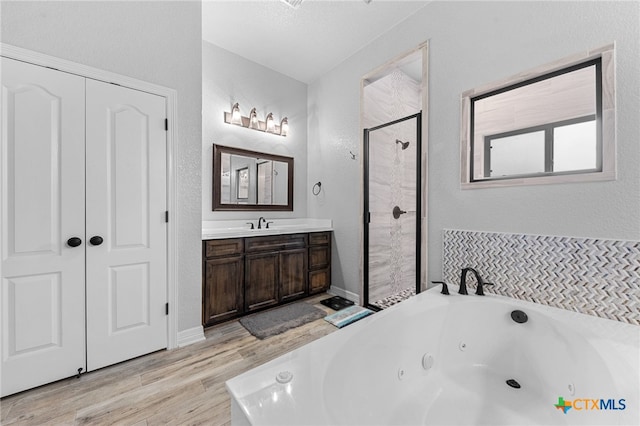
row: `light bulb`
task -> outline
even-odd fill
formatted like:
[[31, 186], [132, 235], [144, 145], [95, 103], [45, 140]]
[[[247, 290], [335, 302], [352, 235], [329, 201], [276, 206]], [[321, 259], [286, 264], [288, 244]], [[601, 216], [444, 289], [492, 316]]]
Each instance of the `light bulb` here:
[[239, 104], [235, 103], [232, 108], [232, 111], [231, 124], [242, 124], [242, 119], [241, 114], [239, 108]]
[[272, 113], [269, 113], [266, 118], [266, 131], [271, 133], [275, 132], [275, 124]]
[[250, 122], [249, 124], [250, 128], [257, 129], [259, 129], [259, 124], [258, 122], [256, 108], [252, 108], [251, 112], [250, 110], [249, 118]]

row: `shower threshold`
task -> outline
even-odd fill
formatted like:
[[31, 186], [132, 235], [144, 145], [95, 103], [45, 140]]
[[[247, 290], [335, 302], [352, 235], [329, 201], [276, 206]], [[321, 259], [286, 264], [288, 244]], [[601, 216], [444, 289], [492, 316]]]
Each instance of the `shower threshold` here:
[[415, 287], [411, 287], [400, 291], [399, 292], [378, 300], [371, 304], [375, 306], [384, 309], [392, 306], [413, 296], [416, 294]]

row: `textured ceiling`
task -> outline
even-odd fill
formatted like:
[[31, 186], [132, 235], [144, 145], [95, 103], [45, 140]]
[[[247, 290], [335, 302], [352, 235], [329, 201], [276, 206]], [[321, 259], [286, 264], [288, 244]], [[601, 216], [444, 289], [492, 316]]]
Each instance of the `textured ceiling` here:
[[428, 1], [393, 1], [373, 0], [368, 4], [362, 0], [329, 1], [325, 0], [304, 0], [298, 8], [293, 8], [279, 0], [248, 1], [238, 0], [232, 1], [204, 0], [202, 6], [202, 32], [204, 40], [300, 81], [310, 83], [327, 72], [428, 3]]

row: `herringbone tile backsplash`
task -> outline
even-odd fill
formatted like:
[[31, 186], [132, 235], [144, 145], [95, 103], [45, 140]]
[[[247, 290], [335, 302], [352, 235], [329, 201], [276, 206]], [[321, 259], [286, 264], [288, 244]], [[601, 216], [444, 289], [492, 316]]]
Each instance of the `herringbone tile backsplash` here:
[[[640, 326], [640, 241], [629, 241], [466, 231], [445, 229], [443, 237], [443, 280], [456, 285], [460, 280], [460, 273], [463, 266], [476, 268], [483, 279], [496, 285], [486, 288], [486, 293], [498, 294]], [[474, 278], [468, 274], [467, 278], [471, 294], [475, 289]]]

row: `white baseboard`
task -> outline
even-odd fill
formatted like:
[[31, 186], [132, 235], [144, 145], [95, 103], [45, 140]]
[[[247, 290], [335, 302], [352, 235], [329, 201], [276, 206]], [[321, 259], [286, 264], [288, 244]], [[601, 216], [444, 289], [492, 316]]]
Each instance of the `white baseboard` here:
[[202, 326], [198, 326], [190, 329], [185, 330], [178, 332], [177, 343], [178, 347], [182, 347], [205, 340], [204, 331]]
[[357, 293], [354, 293], [337, 287], [331, 286], [327, 293], [337, 296], [340, 296], [349, 300], [350, 300], [359, 305], [361, 304], [360, 297]]

